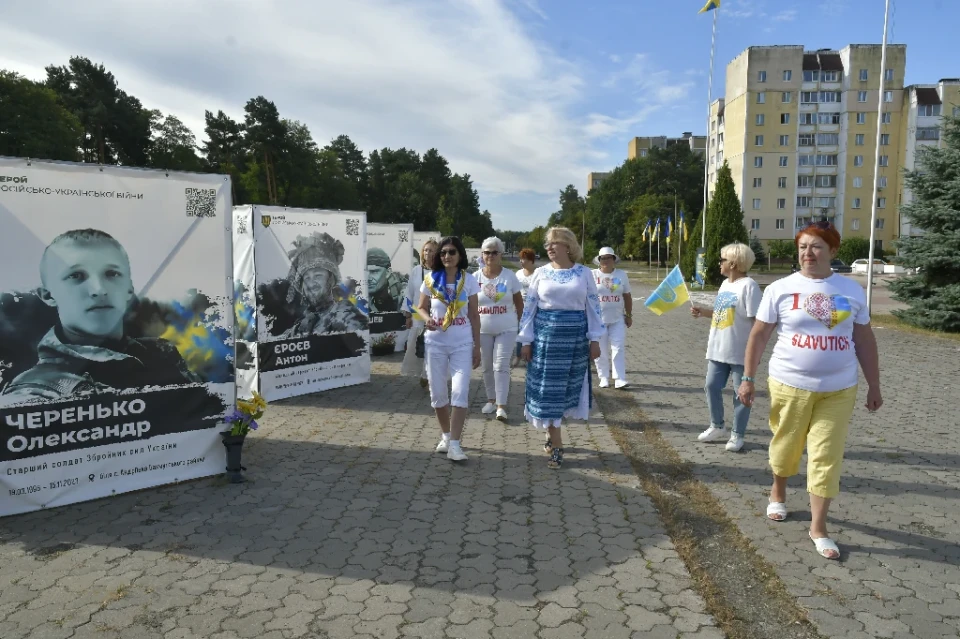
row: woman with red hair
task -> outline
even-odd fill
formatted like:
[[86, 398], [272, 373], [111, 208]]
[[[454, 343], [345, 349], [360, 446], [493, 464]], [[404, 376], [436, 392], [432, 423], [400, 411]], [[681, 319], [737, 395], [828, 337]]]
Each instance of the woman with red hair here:
[[774, 479], [766, 516], [775, 522], [787, 519], [786, 490], [788, 478], [798, 474], [804, 447], [807, 452], [807, 483], [811, 512], [810, 537], [820, 555], [828, 559], [839, 559], [839, 549], [827, 533], [826, 520], [831, 500], [839, 494], [839, 480], [848, 428], [856, 402], [859, 364], [868, 384], [866, 407], [871, 413], [882, 406], [879, 375], [879, 357], [863, 289], [857, 282], [832, 272], [830, 264], [839, 249], [840, 235], [831, 223], [824, 221], [807, 226], [794, 237], [800, 260], [800, 271], [770, 284], [764, 292], [747, 345], [744, 374], [737, 394], [745, 406], [752, 406], [755, 395], [755, 375], [768, 340], [776, 328], [779, 334], [769, 364], [770, 426], [773, 433], [768, 456]]

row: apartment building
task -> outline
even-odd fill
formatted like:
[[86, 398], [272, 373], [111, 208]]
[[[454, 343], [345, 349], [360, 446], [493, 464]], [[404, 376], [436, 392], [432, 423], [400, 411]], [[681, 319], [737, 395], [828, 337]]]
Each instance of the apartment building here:
[[[945, 115], [960, 116], [960, 78], [942, 79], [936, 84], [911, 85], [905, 88], [900, 138], [903, 142], [902, 167], [908, 171], [916, 168], [918, 151], [926, 147], [940, 148], [943, 144], [941, 134], [942, 120]], [[913, 227], [908, 217], [902, 214], [899, 217], [899, 232], [901, 236], [919, 235], [921, 231]], [[897, 177], [901, 184], [899, 191], [902, 205], [910, 203], [913, 199], [909, 189], [903, 182], [903, 173]]]
[[587, 176], [587, 183], [586, 194], [596, 188], [611, 175], [611, 172], [590, 172]]
[[[725, 158], [729, 164], [750, 233], [762, 240], [789, 239], [811, 220], [828, 219], [846, 236], [869, 236], [875, 158], [879, 159], [876, 240], [878, 248], [888, 247], [899, 234], [897, 215], [901, 138], [906, 45], [887, 45], [887, 68], [881, 69], [881, 45], [849, 45], [839, 50], [806, 51], [801, 45], [750, 47], [727, 65], [725, 96], [711, 105], [708, 176], [710, 193], [715, 188], [716, 172]], [[884, 110], [879, 151], [876, 144], [877, 108], [882, 98]], [[884, 78], [883, 96], [879, 95], [881, 73]]]
[[692, 132], [685, 132], [679, 137], [654, 136], [652, 137], [634, 137], [628, 144], [628, 159], [634, 159], [638, 157], [646, 157], [650, 150], [654, 148], [666, 149], [669, 146], [678, 144], [688, 146], [694, 153], [705, 154], [707, 136], [694, 136]]

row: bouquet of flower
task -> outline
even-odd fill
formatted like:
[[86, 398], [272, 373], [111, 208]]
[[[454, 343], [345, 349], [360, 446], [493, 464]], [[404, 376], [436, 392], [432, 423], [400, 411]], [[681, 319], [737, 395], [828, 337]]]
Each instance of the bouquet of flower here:
[[237, 400], [237, 408], [224, 420], [231, 425], [230, 436], [246, 436], [250, 430], [256, 430], [259, 426], [256, 420], [261, 419], [267, 406], [267, 402], [258, 393], [254, 391], [252, 400]]

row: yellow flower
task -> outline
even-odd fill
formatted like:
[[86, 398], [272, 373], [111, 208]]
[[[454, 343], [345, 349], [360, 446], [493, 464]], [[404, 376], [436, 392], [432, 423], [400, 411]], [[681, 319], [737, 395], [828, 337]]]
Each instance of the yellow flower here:
[[261, 409], [265, 409], [268, 405], [264, 398], [255, 391], [253, 391], [253, 402], [257, 407]]

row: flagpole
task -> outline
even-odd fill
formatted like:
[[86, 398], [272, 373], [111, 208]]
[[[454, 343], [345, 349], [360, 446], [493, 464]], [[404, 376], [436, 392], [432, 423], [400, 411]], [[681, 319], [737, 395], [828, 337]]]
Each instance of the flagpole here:
[[648, 219], [648, 230], [647, 234], [648, 250], [648, 270], [650, 265], [652, 262], [652, 231], [649, 227], [650, 222]]
[[[675, 202], [674, 221], [674, 232], [676, 232], [677, 228], [678, 219], [677, 214], [677, 198], [676, 193], [674, 198]], [[676, 256], [676, 261], [678, 266], [680, 262], [680, 254], [679, 256], [680, 245], [679, 243], [682, 239], [682, 235], [678, 240], [678, 250]]]
[[881, 55], [881, 61], [876, 140], [874, 159], [874, 171], [872, 195], [870, 233], [867, 276], [867, 285], [866, 294], [868, 315], [872, 308], [873, 280], [873, 267], [875, 252], [875, 243], [877, 208], [880, 150], [881, 142], [886, 67], [888, 23], [890, 0], [886, 0]]
[[702, 229], [701, 248], [705, 247], [706, 223], [708, 203], [709, 203], [709, 170], [710, 158], [715, 155], [711, 145], [712, 137], [710, 128], [711, 120], [712, 88], [714, 69], [717, 23], [718, 19], [719, 7], [713, 8], [713, 20], [708, 83], [708, 100], [706, 134], [707, 136], [707, 143], [705, 151], [705, 162], [703, 210], [702, 215]]
[[656, 276], [659, 280], [659, 271], [661, 260], [660, 244], [661, 236], [660, 223], [661, 225], [661, 218], [658, 217], [657, 226], [656, 236], [657, 242], [657, 258], [658, 256], [657, 265], [657, 272]]

